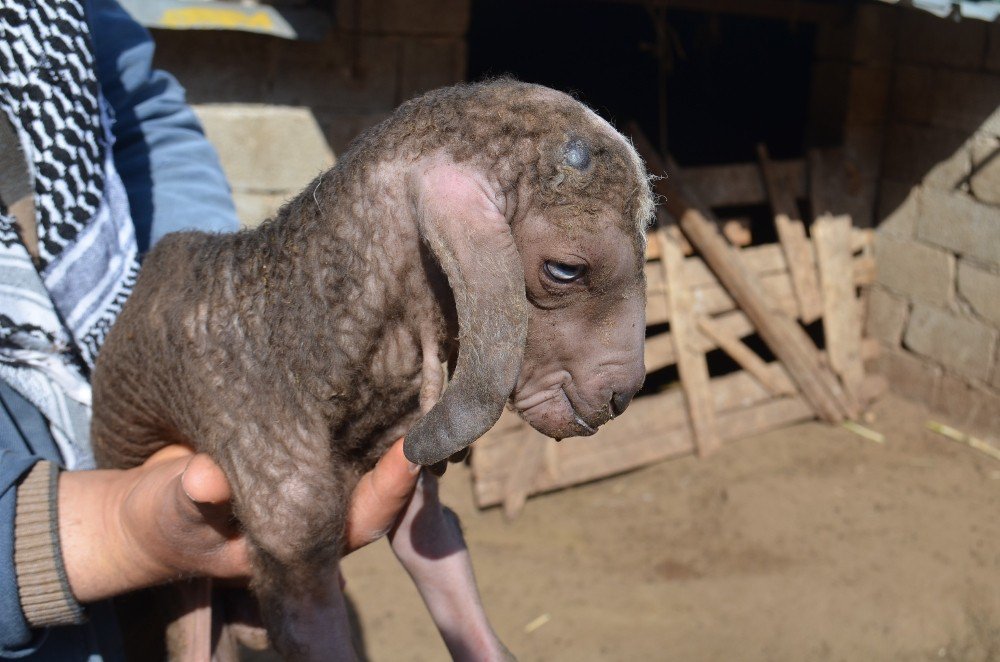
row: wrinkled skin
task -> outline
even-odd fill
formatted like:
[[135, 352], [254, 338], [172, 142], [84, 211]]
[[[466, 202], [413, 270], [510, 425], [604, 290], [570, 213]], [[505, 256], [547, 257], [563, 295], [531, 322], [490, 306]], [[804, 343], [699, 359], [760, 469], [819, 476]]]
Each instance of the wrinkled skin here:
[[[94, 379], [93, 443], [102, 466], [134, 467], [167, 443], [185, 443], [212, 456], [232, 485], [234, 511], [246, 533], [262, 615], [274, 645], [287, 659], [345, 659], [351, 654], [338, 577], [348, 499], [356, 483], [396, 439], [406, 434], [406, 457], [429, 467], [464, 449], [494, 425], [508, 401], [539, 431], [557, 438], [588, 434], [624, 408], [643, 380], [644, 232], [653, 207], [645, 170], [631, 145], [599, 117], [570, 97], [541, 87], [501, 80], [438, 90], [406, 103], [388, 120], [359, 137], [338, 162], [259, 228], [232, 236], [181, 233], [165, 238], [147, 257], [135, 289], [101, 351]], [[393, 550], [414, 579], [454, 656], [500, 660], [506, 653], [491, 634], [477, 596], [466, 552], [435, 499], [415, 498], [393, 537]], [[452, 369], [444, 395], [443, 362]]]
[[[592, 218], [577, 218], [572, 231], [563, 231], [540, 215], [530, 213], [514, 227], [524, 266], [526, 293], [531, 307], [524, 361], [512, 399], [515, 409], [538, 431], [555, 438], [593, 434], [600, 425], [622, 413], [635, 392], [641, 387], [645, 374], [642, 352], [644, 333], [645, 283], [635, 257], [634, 238], [601, 218], [603, 211]], [[587, 265], [586, 276], [572, 283], [562, 283], [547, 276], [545, 261]]]

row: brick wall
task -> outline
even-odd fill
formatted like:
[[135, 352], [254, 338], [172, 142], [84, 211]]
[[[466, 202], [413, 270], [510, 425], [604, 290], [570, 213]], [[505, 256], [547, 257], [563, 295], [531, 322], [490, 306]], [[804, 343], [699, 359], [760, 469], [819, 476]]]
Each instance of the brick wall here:
[[321, 42], [293, 41], [241, 32], [156, 30], [154, 34], [157, 44], [156, 66], [171, 72], [181, 81], [219, 154], [233, 190], [239, 216], [247, 226], [259, 223], [327, 167], [357, 133], [385, 118], [399, 103], [424, 91], [465, 79], [465, 34], [468, 26], [470, 0], [346, 0], [338, 3], [333, 29]]
[[[886, 347], [874, 368], [886, 375], [895, 391], [926, 403], [957, 424], [977, 433], [1000, 439], [1000, 26], [969, 20], [956, 23], [911, 10], [871, 4], [861, 7], [853, 24], [839, 27], [849, 55], [843, 58], [845, 87], [843, 138], [846, 144], [874, 143], [861, 178], [876, 172], [872, 214], [878, 229], [875, 247], [878, 277], [870, 295], [866, 330]], [[875, 140], [858, 138], [861, 133], [874, 134]]]

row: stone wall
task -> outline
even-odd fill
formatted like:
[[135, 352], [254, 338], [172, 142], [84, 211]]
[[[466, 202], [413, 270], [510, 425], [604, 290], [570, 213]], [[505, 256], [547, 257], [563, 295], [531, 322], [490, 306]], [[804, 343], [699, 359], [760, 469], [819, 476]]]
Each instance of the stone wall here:
[[424, 91], [465, 79], [465, 35], [469, 20], [470, 0], [390, 0], [346, 0], [338, 3], [333, 28], [321, 42], [293, 41], [242, 32], [156, 30], [157, 53], [156, 65], [174, 74], [185, 87], [210, 139], [218, 150], [233, 190], [239, 216], [246, 225], [254, 225], [273, 213], [281, 203], [298, 192], [321, 171], [330, 166], [357, 133], [385, 118], [399, 103]]
[[854, 53], [867, 52], [868, 56], [848, 63], [844, 138], [848, 145], [859, 124], [876, 134], [874, 159], [878, 175], [875, 202], [877, 282], [870, 293], [866, 332], [884, 344], [884, 352], [874, 367], [888, 377], [893, 389], [905, 396], [923, 401], [955, 423], [979, 434], [1000, 438], [1000, 26], [972, 20], [954, 22], [909, 9], [870, 5], [861, 8], [850, 30]]

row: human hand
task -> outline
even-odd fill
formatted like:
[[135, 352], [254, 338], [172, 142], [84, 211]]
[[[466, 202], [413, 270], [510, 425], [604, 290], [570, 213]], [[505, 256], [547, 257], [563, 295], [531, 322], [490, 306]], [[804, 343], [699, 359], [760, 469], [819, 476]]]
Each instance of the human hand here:
[[[195, 454], [185, 446], [173, 445], [160, 450], [139, 467], [123, 471], [110, 470], [63, 472], [59, 485], [59, 528], [65, 567], [72, 592], [79, 601], [88, 602], [189, 576], [204, 576], [240, 580], [248, 578], [250, 569], [246, 542], [231, 514], [229, 485], [223, 472], [206, 454]], [[386, 454], [372, 471], [362, 476], [352, 496], [345, 539], [345, 555], [381, 537], [391, 528], [413, 492], [420, 469], [404, 459], [401, 439]]]
[[250, 570], [246, 544], [233, 519], [229, 502], [231, 494], [227, 478], [209, 457], [179, 445], [170, 445], [157, 452], [142, 465], [133, 469], [62, 472], [59, 482], [59, 530], [66, 573], [73, 594], [80, 602], [90, 602], [188, 576], [200, 575], [236, 579], [248, 578]]

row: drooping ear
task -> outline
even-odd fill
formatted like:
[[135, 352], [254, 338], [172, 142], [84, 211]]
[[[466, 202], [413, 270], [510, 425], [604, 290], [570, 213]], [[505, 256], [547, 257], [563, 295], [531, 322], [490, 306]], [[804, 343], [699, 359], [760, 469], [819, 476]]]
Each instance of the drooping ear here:
[[471, 444], [494, 425], [514, 388], [521, 367], [527, 330], [527, 308], [522, 262], [506, 219], [474, 176], [460, 166], [448, 163], [432, 166], [413, 176], [410, 186], [422, 237], [433, 253], [447, 277], [454, 296], [459, 325], [459, 353], [454, 373], [442, 398], [406, 435], [404, 451], [409, 460], [427, 466], [439, 462]]

